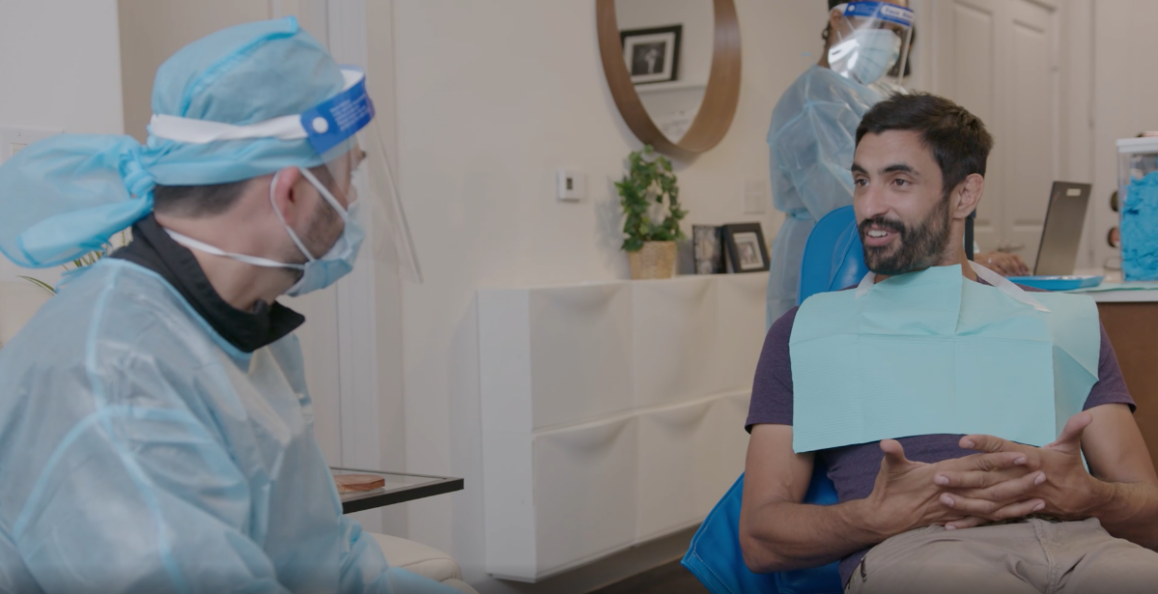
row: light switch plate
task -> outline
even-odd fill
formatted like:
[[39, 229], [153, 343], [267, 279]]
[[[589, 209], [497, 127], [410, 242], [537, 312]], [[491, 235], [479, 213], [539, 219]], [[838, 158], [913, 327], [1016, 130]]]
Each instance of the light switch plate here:
[[557, 170], [557, 199], [561, 201], [578, 201], [586, 197], [586, 177], [583, 172], [571, 170]]
[[2, 163], [32, 143], [42, 140], [61, 133], [61, 129], [26, 128], [6, 127], [0, 127], [0, 163]]
[[745, 180], [743, 186], [743, 214], [764, 214], [769, 201], [766, 182], [763, 180]]

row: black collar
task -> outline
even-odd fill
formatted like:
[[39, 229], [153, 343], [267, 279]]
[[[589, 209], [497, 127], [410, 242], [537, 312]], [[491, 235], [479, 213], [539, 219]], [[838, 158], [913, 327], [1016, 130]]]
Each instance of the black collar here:
[[160, 275], [176, 289], [198, 314], [202, 316], [217, 333], [243, 352], [251, 352], [276, 341], [291, 333], [306, 320], [302, 315], [276, 302], [271, 306], [260, 300], [251, 312], [240, 311], [221, 298], [210, 283], [192, 252], [174, 241], [156, 221], [152, 214], [134, 225], [132, 232], [133, 239], [129, 245], [116, 251], [111, 257], [123, 259], [148, 269]]

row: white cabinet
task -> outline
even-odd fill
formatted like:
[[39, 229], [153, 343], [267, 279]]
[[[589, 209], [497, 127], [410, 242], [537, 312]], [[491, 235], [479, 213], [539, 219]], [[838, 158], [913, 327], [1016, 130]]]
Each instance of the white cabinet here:
[[704, 513], [725, 490], [718, 489], [718, 473], [714, 471], [722, 462], [720, 426], [713, 421], [712, 409], [719, 404], [719, 398], [639, 413], [639, 507], [637, 537], [642, 540], [658, 537], [700, 523]]
[[718, 314], [718, 338], [715, 349], [720, 372], [721, 392], [750, 391], [753, 376], [765, 337], [766, 297], [767, 275], [749, 273], [714, 277], [718, 288], [719, 309]]
[[502, 391], [501, 397], [485, 399], [494, 406], [483, 410], [485, 428], [528, 431], [605, 417], [632, 409], [631, 287], [626, 284], [603, 284], [530, 290], [495, 290], [479, 292], [480, 328], [480, 378], [483, 385]]
[[658, 281], [629, 281], [543, 288], [483, 290], [478, 295], [487, 569], [495, 577], [532, 582], [700, 522], [742, 470], [748, 435], [743, 429], [753, 375], [764, 337], [764, 274], [685, 277]]
[[638, 433], [636, 418], [624, 417], [618, 419], [551, 431], [537, 435], [532, 439], [534, 500], [536, 511], [537, 566], [546, 569], [562, 567], [591, 560], [631, 545], [634, 541], [637, 512]]
[[748, 434], [744, 429], [744, 424], [747, 419], [750, 399], [750, 390], [723, 396], [713, 408], [714, 423], [717, 425], [720, 438], [719, 446], [722, 450], [720, 461], [716, 468], [719, 494], [713, 501], [721, 497], [743, 471], [748, 444]]
[[717, 392], [719, 384], [718, 366], [714, 364], [718, 325], [716, 315], [719, 310], [718, 285], [710, 276], [694, 276], [667, 282], [639, 282], [632, 286], [633, 365], [635, 404], [640, 407], [676, 404]]

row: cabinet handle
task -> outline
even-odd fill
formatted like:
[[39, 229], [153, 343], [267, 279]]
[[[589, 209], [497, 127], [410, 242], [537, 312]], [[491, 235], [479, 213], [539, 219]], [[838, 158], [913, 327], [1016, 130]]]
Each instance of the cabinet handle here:
[[718, 400], [710, 400], [704, 402], [688, 405], [679, 406], [675, 408], [657, 411], [650, 413], [654, 420], [673, 429], [685, 429], [699, 423], [706, 419], [712, 406]]
[[542, 435], [536, 436], [534, 440], [546, 439], [563, 444], [574, 449], [583, 450], [595, 449], [614, 440], [618, 435], [634, 421], [635, 417], [627, 417], [618, 420], [580, 427], [564, 429]]

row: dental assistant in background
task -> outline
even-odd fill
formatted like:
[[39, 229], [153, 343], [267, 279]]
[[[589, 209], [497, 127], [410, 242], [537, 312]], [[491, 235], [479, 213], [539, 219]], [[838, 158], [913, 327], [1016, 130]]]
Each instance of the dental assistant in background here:
[[404, 275], [418, 281], [417, 265], [375, 128], [363, 72], [343, 68], [291, 18], [242, 25], [215, 33], [179, 51], [158, 70], [152, 100], [154, 114], [145, 146], [128, 137], [63, 135], [32, 145], [0, 167], [0, 251], [19, 266], [52, 267], [107, 246], [110, 236], [132, 226], [132, 243], [69, 277], [0, 355], [0, 592], [309, 592], [452, 593], [456, 590], [389, 566], [374, 539], [344, 515], [326, 461], [312, 435], [313, 413], [295, 331], [305, 320], [277, 300], [324, 289], [351, 271], [364, 241], [364, 214], [389, 216], [371, 235], [392, 231]]
[[[816, 222], [831, 211], [852, 204], [853, 184], [849, 171], [854, 150], [855, 132], [865, 112], [891, 92], [901, 91], [910, 51], [914, 14], [906, 0], [847, 2], [827, 0], [829, 18], [822, 35], [825, 44], [820, 61], [801, 74], [782, 96], [773, 111], [767, 139], [770, 150], [770, 173], [774, 207], [788, 215], [772, 245], [769, 282], [766, 297], [766, 323], [768, 327], [796, 304], [801, 262], [805, 243]], [[1019, 257], [988, 252], [975, 258], [1003, 274], [1025, 274]]]

